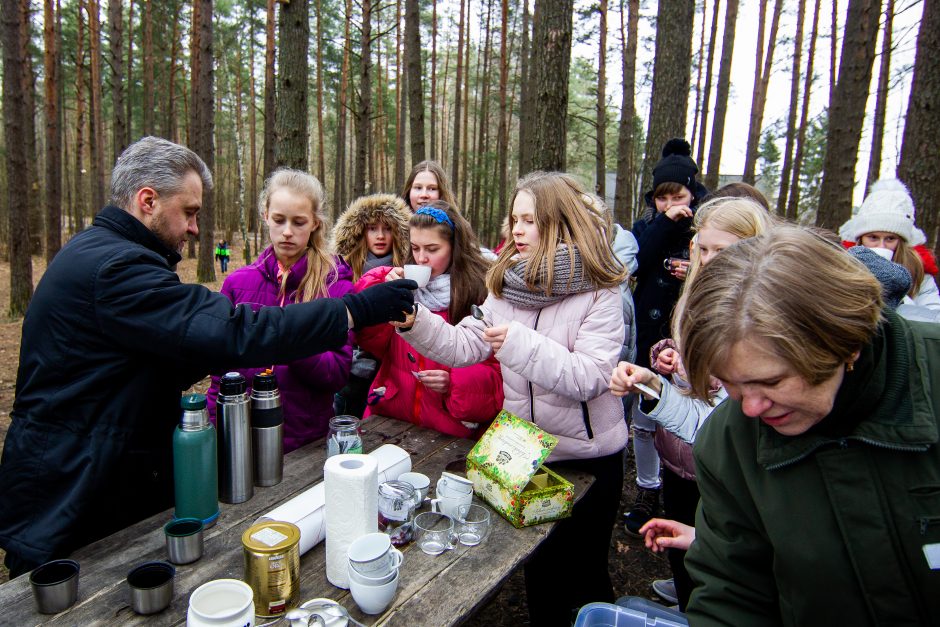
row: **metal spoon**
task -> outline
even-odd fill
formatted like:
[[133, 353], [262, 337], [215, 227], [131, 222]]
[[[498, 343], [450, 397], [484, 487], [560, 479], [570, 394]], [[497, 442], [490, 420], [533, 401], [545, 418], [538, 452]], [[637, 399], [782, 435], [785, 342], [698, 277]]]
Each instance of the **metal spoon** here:
[[650, 387], [644, 384], [640, 383], [634, 383], [633, 386], [634, 387], [653, 399], [660, 400], [660, 395], [654, 390]]
[[485, 318], [482, 309], [475, 304], [472, 304], [470, 309], [471, 311], [471, 315], [477, 320], [484, 322], [484, 325], [488, 327], [489, 325], [486, 324]]

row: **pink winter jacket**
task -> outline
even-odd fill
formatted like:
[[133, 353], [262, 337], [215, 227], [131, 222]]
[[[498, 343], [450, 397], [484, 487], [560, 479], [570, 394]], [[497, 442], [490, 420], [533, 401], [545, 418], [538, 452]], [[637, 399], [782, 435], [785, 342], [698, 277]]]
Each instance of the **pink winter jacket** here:
[[[379, 358], [381, 365], [369, 392], [383, 386], [386, 392], [376, 403], [366, 409], [365, 417], [375, 414], [403, 420], [453, 436], [468, 438], [479, 438], [502, 407], [503, 397], [499, 365], [494, 359], [464, 368], [452, 368], [427, 359], [394, 332], [395, 328], [387, 323], [361, 329], [356, 334], [356, 340], [360, 347]], [[413, 376], [414, 372], [433, 369], [450, 370], [450, 389], [443, 395], [426, 388]], [[384, 281], [391, 267], [380, 267], [367, 272], [354, 286], [356, 292]], [[448, 311], [444, 310], [432, 315], [446, 323]], [[409, 351], [416, 358], [414, 363], [407, 356]]]
[[436, 361], [457, 367], [481, 362], [491, 356], [490, 345], [482, 339], [484, 326], [509, 325], [506, 340], [496, 356], [501, 366], [505, 398], [504, 408], [523, 419], [531, 421], [560, 439], [549, 461], [600, 457], [620, 451], [626, 445], [628, 434], [621, 400], [609, 393], [609, 382], [623, 345], [625, 329], [619, 289], [604, 289], [574, 295], [538, 310], [522, 309], [490, 294], [482, 306], [485, 322], [468, 316], [456, 326], [451, 326], [425, 308], [420, 306], [412, 330], [399, 332], [415, 348]]

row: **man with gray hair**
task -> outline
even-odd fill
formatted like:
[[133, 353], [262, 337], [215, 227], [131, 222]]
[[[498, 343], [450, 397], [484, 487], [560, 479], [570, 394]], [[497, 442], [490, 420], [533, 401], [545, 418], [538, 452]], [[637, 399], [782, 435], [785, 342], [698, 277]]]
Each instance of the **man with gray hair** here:
[[7, 552], [6, 563], [13, 577], [173, 505], [172, 435], [180, 417], [180, 393], [211, 372], [292, 361], [346, 344], [350, 329], [402, 319], [413, 304], [414, 281], [392, 281], [340, 299], [326, 298], [253, 312], [249, 305], [234, 307], [226, 297], [199, 284], [182, 284], [174, 271], [188, 234], [198, 235], [197, 217], [205, 188], [211, 188], [212, 177], [203, 161], [192, 150], [159, 138], [145, 137], [126, 149], [112, 171], [111, 204], [100, 211], [91, 227], [72, 238], [55, 257], [38, 285], [23, 324], [20, 360], [11, 423], [0, 462], [0, 544]]

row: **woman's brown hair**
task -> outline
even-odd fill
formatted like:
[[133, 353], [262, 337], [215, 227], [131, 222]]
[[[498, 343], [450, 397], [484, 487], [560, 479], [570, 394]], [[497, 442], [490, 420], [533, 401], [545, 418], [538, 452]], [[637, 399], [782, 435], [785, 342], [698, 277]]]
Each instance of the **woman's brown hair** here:
[[407, 179], [400, 195], [408, 206], [415, 212], [419, 207], [412, 207], [410, 200], [410, 192], [415, 179], [420, 172], [429, 171], [436, 177], [440, 200], [444, 201], [459, 212], [459, 209], [448, 178], [443, 168], [437, 161], [431, 160], [426, 160], [420, 162], [414, 166]]

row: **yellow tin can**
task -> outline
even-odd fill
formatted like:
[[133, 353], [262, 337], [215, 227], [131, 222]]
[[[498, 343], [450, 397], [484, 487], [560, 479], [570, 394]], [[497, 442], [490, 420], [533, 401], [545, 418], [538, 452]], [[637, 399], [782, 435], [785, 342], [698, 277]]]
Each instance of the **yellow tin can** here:
[[263, 521], [252, 526], [242, 534], [245, 562], [245, 580], [253, 589], [256, 614], [263, 617], [279, 617], [298, 605], [300, 589], [299, 549], [300, 531], [296, 525], [290, 523], [277, 521]]

